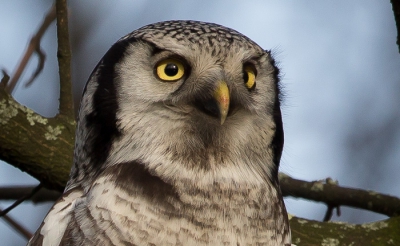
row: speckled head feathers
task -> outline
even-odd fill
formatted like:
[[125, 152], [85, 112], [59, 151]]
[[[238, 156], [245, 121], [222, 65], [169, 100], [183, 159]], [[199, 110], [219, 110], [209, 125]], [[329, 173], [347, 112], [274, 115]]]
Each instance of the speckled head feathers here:
[[232, 29], [216, 24], [189, 20], [187, 21], [178, 21], [172, 21], [160, 22], [148, 25], [145, 26], [136, 30], [122, 38], [121, 40], [134, 37], [139, 39], [155, 41], [156, 40], [162, 40], [170, 38], [177, 42], [188, 46], [188, 43], [208, 47], [218, 46], [219, 47], [230, 47], [234, 42], [247, 49], [258, 49], [260, 53], [264, 51], [253, 41], [242, 34]]

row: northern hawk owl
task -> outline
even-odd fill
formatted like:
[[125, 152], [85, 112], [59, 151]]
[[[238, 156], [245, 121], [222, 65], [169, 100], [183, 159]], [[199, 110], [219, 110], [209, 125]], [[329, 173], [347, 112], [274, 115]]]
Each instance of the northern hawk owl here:
[[250, 39], [234, 30], [216, 24], [193, 21], [167, 21], [145, 26], [123, 37], [109, 49], [92, 73], [85, 88], [79, 113], [73, 166], [64, 194], [53, 206], [28, 245], [183, 245], [187, 246], [204, 245], [290, 245], [290, 228], [278, 181], [278, 169], [283, 146], [283, 132], [279, 98], [280, 92], [278, 71], [270, 51], [266, 51]]

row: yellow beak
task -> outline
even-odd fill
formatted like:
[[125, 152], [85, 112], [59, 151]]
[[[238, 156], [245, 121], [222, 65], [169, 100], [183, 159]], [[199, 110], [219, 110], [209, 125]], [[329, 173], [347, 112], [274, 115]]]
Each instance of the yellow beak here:
[[218, 109], [219, 109], [219, 113], [221, 124], [222, 125], [225, 121], [229, 111], [230, 98], [230, 94], [229, 89], [225, 81], [219, 81], [219, 83], [215, 91], [214, 92], [214, 99], [216, 100]]

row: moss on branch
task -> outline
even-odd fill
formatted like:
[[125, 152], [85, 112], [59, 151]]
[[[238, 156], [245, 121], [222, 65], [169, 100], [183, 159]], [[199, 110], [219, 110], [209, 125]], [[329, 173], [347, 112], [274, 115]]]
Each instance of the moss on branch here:
[[62, 190], [68, 180], [68, 176], [72, 162], [72, 156], [74, 144], [75, 121], [65, 116], [59, 115], [53, 118], [46, 118], [34, 112], [30, 109], [20, 104], [11, 97], [4, 89], [4, 87], [0, 87], [0, 158], [12, 165], [28, 173], [42, 182], [47, 187], [51, 189]]
[[315, 245], [328, 246], [358, 246], [362, 245], [375, 246], [400, 245], [400, 217], [395, 217], [385, 220], [362, 224], [358, 225], [352, 224], [333, 222], [320, 222], [294, 217], [290, 219], [290, 223], [292, 232], [292, 242], [298, 246], [306, 245], [307, 246]]

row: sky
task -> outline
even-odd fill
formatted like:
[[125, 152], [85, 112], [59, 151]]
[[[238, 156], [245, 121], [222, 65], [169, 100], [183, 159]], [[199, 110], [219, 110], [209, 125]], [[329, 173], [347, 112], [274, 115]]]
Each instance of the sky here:
[[[397, 108], [400, 103], [400, 57], [396, 43], [396, 29], [390, 1], [359, 0], [349, 1], [277, 1], [171, 1], [102, 1], [88, 0], [84, 1], [70, 1], [70, 30], [73, 60], [72, 71], [75, 97], [78, 103], [84, 85], [93, 68], [112, 44], [126, 34], [146, 24], [165, 20], [180, 19], [190, 19], [218, 23], [234, 29], [249, 37], [265, 49], [272, 50], [281, 70], [281, 80], [284, 90], [284, 97], [282, 109], [285, 134], [285, 145], [280, 170], [295, 178], [311, 181], [324, 179], [328, 177], [338, 180], [340, 185], [377, 191], [399, 197], [400, 193], [398, 174], [400, 170], [400, 116]], [[0, 7], [0, 67], [11, 74], [18, 63], [30, 38], [37, 29], [52, 1], [1, 1]], [[44, 70], [32, 86], [25, 88], [22, 83], [27, 80], [36, 66], [37, 58], [32, 59], [14, 94], [18, 101], [46, 117], [54, 116], [58, 109], [58, 72], [56, 56], [56, 29], [54, 23], [43, 36], [42, 47], [48, 56]], [[27, 202], [14, 210], [9, 214], [34, 233], [52, 203], [36, 205]], [[289, 198], [285, 200], [289, 213], [310, 219], [322, 220], [327, 207], [323, 204]], [[37, 180], [5, 163], [0, 163], [0, 186], [38, 184]], [[342, 217], [334, 216], [334, 220], [361, 223], [386, 218], [373, 213], [342, 207]], [[0, 219], [0, 236], [3, 245], [25, 245], [26, 241]], [[10, 202], [0, 202], [0, 208], [6, 208]]]

